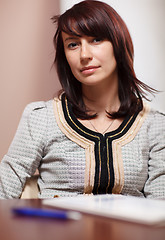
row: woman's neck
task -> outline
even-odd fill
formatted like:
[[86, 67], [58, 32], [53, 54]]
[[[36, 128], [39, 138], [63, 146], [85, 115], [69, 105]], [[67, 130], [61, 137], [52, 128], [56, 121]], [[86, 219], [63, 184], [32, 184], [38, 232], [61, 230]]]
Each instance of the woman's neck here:
[[83, 97], [84, 103], [88, 109], [92, 111], [92, 113], [97, 113], [97, 115], [105, 115], [105, 111], [112, 112], [119, 110], [120, 104], [118, 93], [118, 87], [114, 84], [113, 86], [106, 88], [102, 86], [86, 86], [82, 88], [83, 93]]

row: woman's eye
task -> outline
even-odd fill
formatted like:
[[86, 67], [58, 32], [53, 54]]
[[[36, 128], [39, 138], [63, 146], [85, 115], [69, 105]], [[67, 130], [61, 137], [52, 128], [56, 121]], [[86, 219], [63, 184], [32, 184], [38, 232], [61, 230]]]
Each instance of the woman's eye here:
[[98, 38], [94, 38], [93, 41], [94, 43], [98, 43], [102, 41], [102, 39]]
[[68, 46], [69, 50], [70, 49], [77, 47], [77, 43], [69, 43]]

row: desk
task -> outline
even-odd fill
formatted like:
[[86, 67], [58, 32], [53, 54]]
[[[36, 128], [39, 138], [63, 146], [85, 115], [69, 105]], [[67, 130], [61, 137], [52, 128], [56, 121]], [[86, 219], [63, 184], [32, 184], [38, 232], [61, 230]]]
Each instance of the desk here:
[[45, 206], [42, 206], [42, 201], [38, 199], [28, 200], [15, 200], [0, 200], [0, 240], [144, 240], [165, 240], [165, 227], [153, 227], [132, 223], [111, 219], [83, 214], [81, 220], [76, 221], [70, 220], [65, 221], [53, 219], [33, 218], [28, 217], [14, 216], [11, 211], [12, 207], [19, 207], [23, 206], [30, 207], [36, 207], [49, 208]]

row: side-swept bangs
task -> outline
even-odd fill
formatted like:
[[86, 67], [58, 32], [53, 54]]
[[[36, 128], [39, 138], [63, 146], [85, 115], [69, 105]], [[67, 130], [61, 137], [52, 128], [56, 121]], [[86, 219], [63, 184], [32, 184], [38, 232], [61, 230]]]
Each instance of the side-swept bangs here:
[[83, 36], [83, 35], [90, 36], [100, 37], [105, 39], [105, 38], [110, 40], [111, 42], [111, 34], [113, 31], [110, 32], [109, 21], [109, 17], [106, 13], [106, 12], [101, 9], [95, 8], [90, 6], [87, 8], [86, 4], [84, 7], [78, 8], [77, 9], [76, 5], [71, 9], [64, 13], [66, 14], [61, 16], [60, 15], [58, 27], [60, 32], [64, 32], [70, 35]]

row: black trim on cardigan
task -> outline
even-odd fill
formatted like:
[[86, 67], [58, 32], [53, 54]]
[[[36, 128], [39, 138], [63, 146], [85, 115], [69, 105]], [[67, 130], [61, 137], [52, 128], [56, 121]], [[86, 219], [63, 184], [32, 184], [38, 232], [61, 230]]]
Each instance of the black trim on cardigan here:
[[[65, 118], [70, 127], [79, 134], [95, 143], [95, 164], [96, 162], [95, 171], [95, 177], [94, 181], [93, 194], [99, 194], [112, 193], [112, 191], [114, 184], [114, 178], [115, 180], [114, 173], [113, 163], [112, 142], [113, 140], [118, 139], [124, 135], [130, 128], [134, 122], [139, 112], [138, 112], [132, 116], [129, 116], [125, 118], [121, 124], [116, 130], [109, 132], [104, 135], [100, 133], [91, 130], [87, 128], [78, 121], [72, 110], [72, 106], [67, 99], [65, 95], [66, 94], [63, 94], [61, 100], [62, 98], [62, 106]], [[107, 164], [107, 160], [109, 156], [109, 168], [108, 170]], [[109, 175], [110, 172], [110, 177]], [[108, 184], [109, 181], [109, 186]]]

